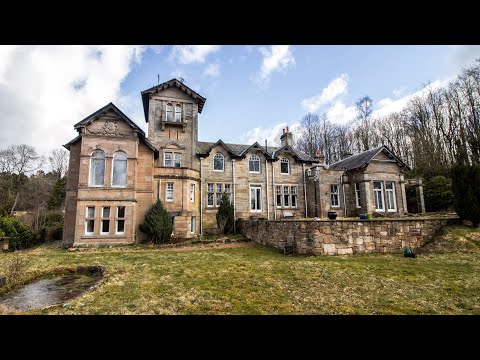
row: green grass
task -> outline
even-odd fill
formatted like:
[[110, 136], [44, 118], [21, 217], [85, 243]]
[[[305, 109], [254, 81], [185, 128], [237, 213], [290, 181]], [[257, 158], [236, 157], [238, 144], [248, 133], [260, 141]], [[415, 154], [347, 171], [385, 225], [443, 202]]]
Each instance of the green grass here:
[[[30, 274], [45, 272], [60, 266], [101, 265], [107, 268], [107, 279], [97, 289], [70, 302], [71, 308], [57, 307], [30, 312], [34, 314], [480, 314], [480, 253], [468, 251], [449, 254], [422, 254], [413, 259], [404, 257], [400, 254], [369, 254], [339, 257], [286, 256], [274, 250], [259, 246], [224, 249], [181, 251], [175, 249], [156, 251], [140, 246], [117, 248], [98, 248], [71, 252], [51, 244], [20, 252], [28, 261]], [[445, 232], [454, 242], [460, 237], [480, 235], [480, 231], [462, 227], [452, 227]], [[0, 254], [0, 268], [2, 261], [13, 254]]]

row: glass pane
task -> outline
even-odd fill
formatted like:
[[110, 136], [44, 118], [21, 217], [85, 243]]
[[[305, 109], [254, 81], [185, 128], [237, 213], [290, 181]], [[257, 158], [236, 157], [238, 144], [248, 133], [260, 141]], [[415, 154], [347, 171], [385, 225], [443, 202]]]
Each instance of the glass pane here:
[[126, 186], [127, 168], [127, 160], [120, 160], [114, 159], [113, 170], [113, 177], [112, 181], [113, 185], [120, 186]]
[[256, 201], [255, 202], [255, 197], [256, 191], [255, 193], [255, 188], [251, 188], [250, 190], [251, 194], [250, 193], [251, 206], [251, 210], [254, 210], [255, 209], [255, 205]]
[[214, 159], [214, 170], [223, 170], [223, 157], [219, 156], [218, 158], [217, 155]]
[[106, 159], [95, 159], [94, 157], [91, 161], [91, 166], [90, 181], [91, 185], [103, 185], [104, 183], [105, 160]]
[[92, 218], [94, 217], [95, 209], [94, 207], [88, 207], [87, 210], [87, 216], [88, 218]]
[[195, 231], [195, 217], [191, 217], [191, 232], [194, 233]]
[[104, 206], [103, 211], [102, 217], [105, 218], [109, 218], [110, 216], [110, 207], [105, 207]]
[[222, 191], [222, 184], [216, 184], [216, 191], [217, 193], [221, 193]]
[[292, 186], [291, 191], [292, 194], [297, 194], [297, 187], [296, 186]]
[[281, 166], [281, 173], [288, 174], [288, 163], [283, 163], [282, 161]]
[[89, 233], [93, 233], [94, 229], [94, 220], [87, 220], [87, 232]]
[[284, 186], [284, 194], [288, 194], [289, 192], [289, 187], [288, 186]]
[[117, 232], [120, 233], [124, 232], [124, 230], [125, 220], [118, 220], [117, 223]]
[[382, 187], [381, 182], [374, 182], [374, 189], [381, 189]]
[[257, 188], [257, 192], [256, 190], [257, 196], [256, 200], [257, 202], [257, 210], [260, 210], [261, 208], [261, 188]]
[[109, 225], [110, 221], [108, 220], [103, 220], [102, 223], [102, 232], [107, 233], [109, 232]]
[[277, 207], [281, 207], [282, 203], [282, 195], [277, 195]]
[[292, 207], [296, 207], [296, 195], [292, 195]]
[[393, 189], [393, 182], [386, 182], [386, 189]]
[[125, 206], [120, 206], [116, 208], [118, 209], [117, 216], [119, 218], [124, 218], [125, 216]]
[[229, 184], [225, 184], [224, 187], [224, 191], [226, 192], [230, 192], [231, 188], [231, 185]]
[[289, 205], [289, 195], [284, 195], [284, 203], [287, 208]]
[[208, 184], [207, 187], [207, 191], [210, 192], [214, 192], [214, 184]]
[[211, 206], [213, 205], [213, 193], [208, 193], [208, 202], [207, 204]]
[[277, 194], [281, 194], [281, 186], [276, 186], [276, 192]]
[[221, 193], [217, 193], [216, 196], [216, 205], [219, 206], [220, 206], [222, 194]]

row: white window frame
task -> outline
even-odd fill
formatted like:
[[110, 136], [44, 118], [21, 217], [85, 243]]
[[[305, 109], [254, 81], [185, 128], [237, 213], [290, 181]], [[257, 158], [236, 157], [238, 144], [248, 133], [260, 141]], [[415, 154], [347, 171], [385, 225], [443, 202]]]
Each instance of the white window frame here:
[[[166, 167], [173, 167], [178, 168], [182, 166], [182, 153], [175, 152], [171, 151], [164, 151], [164, 159], [163, 166]], [[166, 158], [168, 154], [170, 157], [169, 161], [171, 162], [171, 165], [167, 165], [166, 162], [167, 159]], [[179, 166], [175, 166], [177, 165], [177, 162]]]
[[[86, 206], [85, 221], [85, 235], [93, 235], [95, 230], [95, 206]], [[88, 227], [88, 223], [89, 221], [93, 221], [92, 232], [89, 232], [87, 231]], [[89, 208], [93, 208], [93, 216], [91, 217], [89, 217], [88, 210]]]
[[[110, 222], [111, 212], [111, 207], [109, 206], [102, 206], [101, 210], [100, 233], [102, 235], [109, 235], [111, 227], [110, 226], [111, 220]], [[106, 233], [104, 230], [104, 221], [108, 221], [109, 227], [108, 225], [109, 229]], [[104, 215], [104, 209], [108, 209], [107, 208], [109, 209], [109, 214], [108, 218], [105, 218]]]
[[[373, 181], [374, 201], [375, 209], [376, 211], [385, 212], [385, 200], [383, 188], [383, 182], [381, 181]], [[377, 197], [377, 193], [380, 193], [381, 198], [382, 202], [382, 208], [378, 208], [377, 206], [378, 204]], [[379, 183], [380, 185], [380, 189], [375, 189], [375, 183]]]
[[[221, 153], [217, 153], [214, 155], [213, 162], [213, 171], [218, 172], [224, 172], [225, 166], [225, 156]], [[215, 169], [215, 158], [219, 159], [221, 157], [222, 159], [222, 169]]]
[[[166, 167], [173, 167], [173, 152], [164, 152], [164, 159], [163, 166]], [[167, 158], [166, 160], [167, 155], [170, 155], [170, 159], [169, 160], [171, 163], [171, 165], [166, 165], [166, 162]]]
[[229, 183], [224, 183], [223, 186], [224, 192], [228, 194], [230, 203], [232, 203], [232, 197], [231, 184]]
[[[114, 153], [114, 154], [112, 162], [112, 166], [111, 181], [112, 187], [125, 188], [127, 185], [128, 165], [128, 158], [127, 154], [123, 151], [118, 151]], [[114, 176], [115, 162], [118, 161], [124, 161], [126, 162], [125, 175], [125, 185], [122, 185], [114, 184]], [[120, 153], [126, 154], [125, 155], [125, 160], [116, 160], [115, 157]]]
[[[385, 190], [386, 206], [387, 212], [397, 212], [396, 197], [395, 186], [395, 182], [393, 181], [386, 181], [385, 184]], [[393, 203], [393, 208], [390, 209], [389, 206], [390, 204], [389, 193], [392, 193]], [[392, 184], [392, 189], [388, 189], [387, 186], [387, 184]]]
[[[93, 151], [90, 156], [89, 179], [89, 187], [104, 187], [105, 185], [106, 162], [106, 156], [104, 151], [100, 149], [97, 149]], [[102, 184], [92, 184], [92, 173], [93, 175], [92, 168], [92, 163], [94, 159], [93, 154], [96, 152], [101, 152], [103, 155], [103, 180]]]
[[[207, 183], [207, 207], [214, 207], [215, 203], [215, 184], [213, 183]], [[212, 194], [212, 202], [213, 203], [209, 204], [209, 195]], [[208, 186], [212, 185], [211, 186], [211, 187]], [[208, 191], [211, 190], [213, 191]]]
[[[249, 170], [249, 173], [257, 173], [257, 174], [261, 172], [261, 164], [260, 157], [257, 155], [251, 155], [249, 158], [249, 162], [248, 166]], [[255, 163], [253, 162], [258, 162], [258, 171], [254, 171], [250, 170], [250, 163]]]
[[290, 186], [286, 185], [284, 185], [283, 188], [283, 200], [284, 208], [289, 208], [291, 207], [290, 196]]
[[[282, 158], [280, 161], [280, 173], [283, 175], [290, 175], [290, 163], [289, 159], [285, 158]], [[282, 163], [286, 163], [287, 165], [287, 171], [286, 173], [282, 171]]]
[[215, 186], [215, 207], [219, 207], [221, 203], [222, 193], [223, 193], [224, 185], [223, 183], [216, 183]]
[[[167, 202], [173, 202], [174, 200], [174, 183], [172, 182], [168, 182], [166, 183], [165, 200]], [[172, 196], [169, 196], [170, 195]]]
[[[283, 202], [283, 185], [276, 185], [276, 207], [278, 208], [282, 208]], [[278, 200], [280, 197], [280, 202], [278, 202]]]
[[[180, 104], [176, 104], [174, 107], [174, 122], [181, 122], [182, 120], [182, 106]], [[179, 114], [179, 118], [177, 120], [177, 114]], [[179, 111], [176, 110], [180, 109], [179, 110]]]
[[[126, 220], [126, 206], [122, 205], [120, 206], [116, 206], [116, 210], [115, 229], [115, 234], [118, 235], [123, 235], [125, 234]], [[118, 231], [118, 229], [119, 221], [123, 221], [123, 231]], [[120, 208], [124, 208], [124, 216], [122, 217], [119, 216], [119, 210]]]
[[[177, 152], [173, 153], [173, 167], [178, 168], [180, 168], [182, 165], [182, 154], [180, 153], [175, 153]], [[178, 167], [177, 165], [178, 162]]]
[[360, 188], [360, 183], [355, 183], [354, 188], [355, 195], [355, 199], [356, 209], [361, 208]]
[[[331, 184], [330, 187], [331, 208], [339, 208], [340, 206], [340, 196], [339, 185], [337, 184]], [[337, 204], [335, 205], [333, 200], [336, 196], [336, 202]], [[336, 190], [336, 191], [333, 190], [337, 189]]]
[[[250, 212], [262, 212], [262, 185], [259, 185], [253, 184], [249, 186], [249, 206]], [[256, 189], [255, 192], [255, 197], [256, 209], [252, 209], [252, 189]], [[258, 200], [257, 194], [258, 194], [256, 190], [260, 189], [260, 194]]]
[[195, 190], [196, 184], [194, 183], [190, 183], [190, 202], [193, 203], [195, 202]]
[[[290, 192], [291, 196], [290, 203], [291, 208], [297, 208], [298, 206], [298, 187], [296, 186], [291, 186]], [[295, 197], [295, 207], [293, 204], [293, 200]]]
[[[170, 122], [174, 122], [175, 118], [174, 117], [174, 108], [172, 103], [167, 103], [166, 106], [166, 121]], [[171, 120], [169, 120], [169, 113], [171, 113]]]

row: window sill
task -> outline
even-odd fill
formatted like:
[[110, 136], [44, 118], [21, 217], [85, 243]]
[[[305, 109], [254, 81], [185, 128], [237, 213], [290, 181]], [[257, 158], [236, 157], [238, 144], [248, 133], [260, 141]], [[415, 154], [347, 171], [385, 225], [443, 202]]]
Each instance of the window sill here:
[[126, 236], [123, 232], [123, 234], [108, 234], [102, 235], [94, 234], [84, 235], [80, 237], [83, 239], [96, 239], [115, 238], [126, 238]]
[[212, 171], [217, 172], [226, 172], [223, 170], [215, 170], [215, 169]]

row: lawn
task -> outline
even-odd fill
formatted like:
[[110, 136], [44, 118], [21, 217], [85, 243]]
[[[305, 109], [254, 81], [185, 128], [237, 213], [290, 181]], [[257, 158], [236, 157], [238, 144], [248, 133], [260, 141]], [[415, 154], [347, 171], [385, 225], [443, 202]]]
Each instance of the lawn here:
[[[448, 254], [423, 253], [414, 258], [405, 258], [400, 254], [368, 254], [349, 256], [286, 256], [272, 249], [250, 244], [241, 247], [220, 249], [216, 248], [188, 250], [174, 249], [156, 251], [142, 246], [90, 249], [73, 252], [51, 244], [20, 252], [28, 261], [30, 273], [44, 272], [59, 266], [100, 265], [107, 269], [107, 278], [97, 289], [70, 302], [70, 307], [57, 307], [30, 312], [34, 314], [480, 314], [480, 255], [477, 247]], [[451, 238], [457, 236], [462, 241], [473, 232], [478, 240], [479, 230], [466, 230], [461, 227], [453, 227], [445, 233]], [[0, 254], [1, 264], [11, 253]]]

